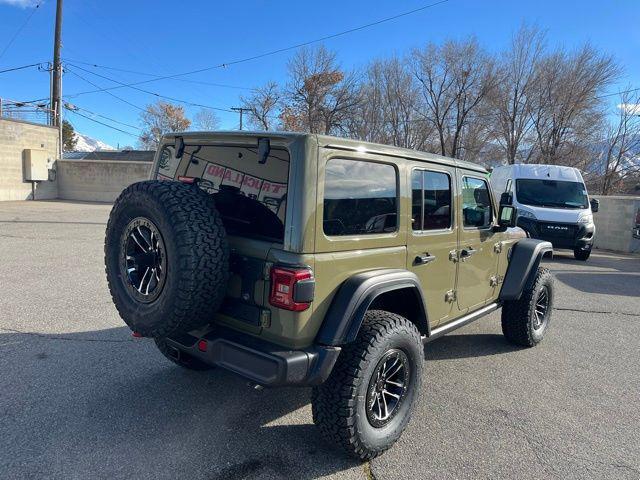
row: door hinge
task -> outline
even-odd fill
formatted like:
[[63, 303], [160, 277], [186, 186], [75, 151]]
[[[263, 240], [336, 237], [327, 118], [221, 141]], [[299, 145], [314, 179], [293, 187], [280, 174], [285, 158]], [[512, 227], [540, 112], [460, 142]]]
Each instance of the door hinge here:
[[490, 278], [490, 285], [491, 287], [495, 287], [503, 283], [504, 277], [500, 275], [495, 275], [491, 277]]
[[456, 301], [457, 296], [456, 295], [456, 291], [452, 290], [450, 290], [446, 292], [445, 297], [445, 301], [448, 303], [452, 303], [455, 301]]
[[494, 244], [494, 252], [498, 254], [502, 252], [503, 244], [502, 242], [496, 242], [498, 243]]
[[459, 260], [458, 253], [458, 251], [457, 250], [453, 250], [449, 252], [449, 257], [448, 255], [449, 260], [455, 263], [456, 262]]

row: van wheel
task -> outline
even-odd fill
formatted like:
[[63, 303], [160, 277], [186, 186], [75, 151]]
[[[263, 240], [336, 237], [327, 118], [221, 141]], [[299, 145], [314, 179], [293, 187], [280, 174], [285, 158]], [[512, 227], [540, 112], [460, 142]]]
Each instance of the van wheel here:
[[155, 344], [162, 355], [172, 362], [184, 368], [197, 371], [206, 371], [214, 368], [214, 367], [205, 363], [200, 360], [185, 353], [168, 345], [164, 338], [154, 338]]
[[546, 268], [540, 267], [537, 271], [535, 279], [531, 287], [527, 288], [518, 300], [508, 301], [503, 304], [501, 319], [503, 333], [507, 340], [514, 344], [526, 347], [536, 346], [542, 339], [549, 325], [552, 313], [554, 296], [553, 279], [551, 272]]
[[345, 346], [330, 376], [325, 383], [312, 390], [312, 406], [313, 418], [321, 433], [331, 444], [339, 446], [358, 459], [367, 460], [376, 457], [394, 444], [407, 426], [420, 390], [422, 377], [423, 347], [420, 334], [414, 324], [405, 318], [387, 311], [371, 310], [366, 313], [356, 340]]
[[585, 261], [589, 258], [591, 253], [591, 249], [587, 250], [579, 249], [581, 248], [577, 248], [575, 249], [574, 250], [574, 258], [577, 260]]

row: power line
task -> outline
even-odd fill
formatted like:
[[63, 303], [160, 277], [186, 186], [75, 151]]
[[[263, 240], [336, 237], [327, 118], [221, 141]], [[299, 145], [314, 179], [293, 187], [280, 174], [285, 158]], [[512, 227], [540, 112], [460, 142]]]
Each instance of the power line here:
[[[230, 113], [234, 113], [233, 110], [220, 107], [211, 106], [209, 105], [196, 103], [174, 97], [163, 95], [137, 87], [132, 84], [126, 84], [114, 79], [83, 68], [73, 64], [73, 67], [88, 73], [99, 77], [118, 84], [123, 87], [127, 87], [150, 95], [191, 106], [215, 110]], [[110, 88], [100, 88], [96, 92], [104, 92], [109, 93]], [[72, 98], [80, 94], [69, 94], [71, 95], [66, 95], [66, 97]]]
[[41, 2], [40, 0], [35, 6], [31, 12], [22, 24], [17, 30], [7, 44], [0, 54], [1, 59], [11, 46], [21, 32], [27, 25], [33, 16], [40, 6]]
[[70, 109], [67, 108], [67, 110], [86, 119], [96, 123], [112, 129], [139, 139], [139, 135], [126, 131], [100, 121], [94, 119], [88, 116], [82, 114], [74, 110]]
[[[114, 87], [110, 87], [110, 90], [121, 88], [134, 86], [154, 82], [165, 79], [170, 79], [204, 72], [220, 68], [225, 68], [230, 66], [252, 61], [292, 50], [349, 34], [401, 18], [436, 6], [447, 2], [450, 0], [441, 0], [436, 2], [372, 22], [339, 32], [289, 46], [273, 50], [259, 54], [243, 58], [226, 62], [211, 66], [180, 73], [168, 75], [161, 75], [152, 79], [129, 83]], [[71, 96], [82, 95], [95, 92], [87, 91], [89, 92], [80, 92]]]
[[137, 126], [126, 123], [112, 118], [92, 111], [78, 106], [77, 105], [65, 104], [65, 107], [67, 110], [74, 111], [80, 110], [89, 114], [97, 116], [109, 121], [138, 130], [139, 131], [144, 131]]
[[[70, 59], [65, 59], [68, 64], [78, 64], [90, 66], [96, 68], [106, 69], [121, 72], [134, 74], [155, 77], [159, 80], [161, 79], [162, 75], [114, 67], [76, 60]], [[255, 91], [256, 89], [252, 87], [247, 87], [225, 84], [189, 79], [177, 78], [173, 78], [173, 80], [189, 83], [210, 86], [233, 89]]]
[[24, 69], [36, 66], [38, 66], [42, 65], [42, 62], [38, 62], [40, 63], [35, 63], [6, 69], [2, 70], [0, 70], [0, 74]]
[[[111, 96], [141, 111], [145, 111], [145, 109], [123, 98], [118, 96], [107, 90], [103, 89], [98, 85], [87, 79], [76, 72], [74, 70], [67, 67], [66, 70], [68, 71], [82, 80], [106, 93]], [[70, 97], [68, 94], [63, 97]]]

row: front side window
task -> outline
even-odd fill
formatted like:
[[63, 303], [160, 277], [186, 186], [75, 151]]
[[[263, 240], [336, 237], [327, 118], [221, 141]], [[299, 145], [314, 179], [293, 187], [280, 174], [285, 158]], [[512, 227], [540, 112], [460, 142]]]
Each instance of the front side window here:
[[463, 186], [462, 190], [463, 198], [463, 221], [464, 227], [481, 228], [488, 228], [492, 223], [492, 216], [490, 190], [486, 181], [482, 179], [471, 177], [463, 177]]
[[327, 162], [325, 177], [323, 213], [323, 230], [326, 235], [337, 236], [388, 233], [396, 231], [398, 223], [397, 178], [396, 169], [391, 165], [365, 161], [341, 159], [332, 159]]
[[452, 224], [451, 213], [452, 196], [451, 193], [451, 183], [449, 175], [445, 173], [422, 170], [414, 170], [412, 173], [412, 227], [414, 231], [422, 231], [446, 229], [450, 228]]

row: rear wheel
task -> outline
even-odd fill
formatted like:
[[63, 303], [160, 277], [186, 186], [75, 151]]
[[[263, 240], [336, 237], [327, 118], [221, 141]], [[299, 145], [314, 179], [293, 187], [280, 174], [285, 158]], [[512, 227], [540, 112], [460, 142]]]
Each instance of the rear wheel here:
[[362, 460], [370, 459], [390, 448], [401, 435], [408, 423], [420, 390], [422, 375], [423, 347], [420, 335], [415, 325], [405, 318], [386, 311], [374, 310], [367, 312], [356, 341], [345, 346], [328, 380], [320, 386], [313, 389], [312, 398], [313, 418], [321, 433], [330, 443], [340, 446], [353, 456]]
[[577, 249], [574, 249], [574, 258], [578, 260], [585, 261], [589, 258], [591, 253], [591, 249], [585, 250], [579, 248], [575, 248]]
[[538, 268], [535, 278], [531, 286], [526, 288], [519, 299], [505, 302], [502, 309], [502, 331], [507, 340], [517, 345], [528, 347], [535, 346], [542, 340], [551, 320], [554, 299], [553, 278], [551, 272], [546, 268]]

